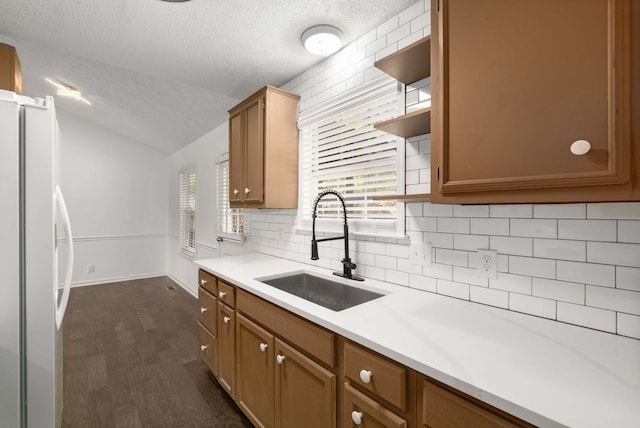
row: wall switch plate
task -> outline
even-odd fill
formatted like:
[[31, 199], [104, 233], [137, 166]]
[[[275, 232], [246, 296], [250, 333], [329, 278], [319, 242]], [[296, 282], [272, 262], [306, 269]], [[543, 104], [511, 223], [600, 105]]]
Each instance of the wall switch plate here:
[[410, 243], [410, 263], [414, 265], [431, 266], [432, 262], [432, 245], [430, 242], [424, 243], [422, 242]]
[[485, 277], [491, 279], [497, 279], [498, 273], [498, 252], [494, 250], [482, 249], [477, 249], [477, 275], [480, 277]]
[[95, 266], [93, 265], [87, 265], [87, 273], [94, 273], [95, 271]]

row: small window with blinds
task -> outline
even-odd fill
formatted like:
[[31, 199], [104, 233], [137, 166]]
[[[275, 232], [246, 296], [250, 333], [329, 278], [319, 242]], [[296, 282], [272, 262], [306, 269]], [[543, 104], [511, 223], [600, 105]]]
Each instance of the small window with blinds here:
[[[303, 227], [310, 222], [315, 197], [321, 190], [334, 189], [342, 194], [347, 206], [349, 222], [354, 232], [376, 235], [399, 235], [404, 233], [404, 206], [394, 201], [374, 200], [375, 196], [396, 195], [404, 186], [404, 139], [375, 129], [374, 124], [397, 116], [402, 103], [401, 86], [393, 79], [383, 76], [373, 81], [301, 114], [299, 123], [302, 139], [302, 155], [301, 210]], [[341, 207], [336, 199], [328, 198], [320, 202], [317, 213], [318, 218], [342, 219]]]
[[197, 165], [194, 163], [183, 168], [179, 173], [180, 189], [180, 234], [179, 238], [180, 252], [185, 255], [191, 258], [195, 258], [196, 254], [196, 195], [197, 173]]
[[230, 208], [229, 199], [229, 165], [228, 158], [217, 163], [217, 200], [218, 214], [217, 223], [218, 233], [220, 237], [233, 240], [244, 240], [244, 213], [242, 208]]

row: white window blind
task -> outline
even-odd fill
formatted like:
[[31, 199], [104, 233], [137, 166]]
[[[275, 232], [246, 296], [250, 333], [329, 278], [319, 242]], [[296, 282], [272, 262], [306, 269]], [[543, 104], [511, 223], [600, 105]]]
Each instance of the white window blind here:
[[180, 252], [191, 258], [195, 258], [196, 254], [196, 196], [197, 168], [197, 164], [192, 164], [183, 168], [179, 173], [180, 189], [180, 234], [179, 238]]
[[[313, 109], [302, 113], [299, 123], [302, 139], [302, 183], [301, 212], [304, 223], [310, 221], [315, 196], [322, 190], [331, 189], [339, 191], [344, 197], [348, 212], [349, 222], [355, 224], [353, 230], [357, 232], [387, 235], [404, 233], [404, 212], [395, 201], [374, 201], [373, 196], [394, 195], [404, 187], [404, 139], [375, 129], [372, 124], [398, 116], [402, 101], [401, 92], [397, 82], [385, 76]], [[338, 219], [342, 217], [341, 208], [337, 199], [328, 198], [318, 205], [318, 218], [331, 218]]]
[[230, 208], [229, 203], [229, 164], [228, 159], [217, 163], [217, 196], [218, 218], [217, 217], [218, 233], [223, 237], [243, 240], [244, 230], [244, 213], [242, 208]]

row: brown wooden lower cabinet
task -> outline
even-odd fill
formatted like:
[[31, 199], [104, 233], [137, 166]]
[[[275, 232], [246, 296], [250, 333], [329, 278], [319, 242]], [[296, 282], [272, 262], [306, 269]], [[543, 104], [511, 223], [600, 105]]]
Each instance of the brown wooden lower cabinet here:
[[[205, 285], [217, 284], [218, 293], [216, 297], [203, 289], [199, 290], [200, 315], [199, 320], [200, 356], [217, 378], [220, 384], [257, 428], [435, 428], [464, 427], [532, 427], [528, 423], [415, 371], [397, 362], [314, 324], [254, 295], [215, 278], [201, 275], [200, 279], [207, 278]], [[211, 309], [217, 298], [217, 336], [211, 324]]]
[[274, 336], [267, 331], [243, 316], [242, 314], [237, 314], [237, 323], [236, 355], [237, 361], [237, 383], [236, 400], [239, 406], [249, 418], [256, 427], [267, 428], [274, 428]]
[[408, 428], [408, 422], [378, 402], [361, 393], [347, 383], [344, 383], [343, 394], [344, 398], [344, 402], [341, 420], [343, 427], [382, 428]]
[[275, 408], [276, 426], [283, 428], [336, 428], [336, 375], [324, 368], [281, 340], [276, 337], [275, 398]]
[[219, 302], [218, 305], [218, 368], [217, 379], [221, 386], [233, 397], [235, 397], [234, 381], [235, 379], [235, 311], [231, 308]]

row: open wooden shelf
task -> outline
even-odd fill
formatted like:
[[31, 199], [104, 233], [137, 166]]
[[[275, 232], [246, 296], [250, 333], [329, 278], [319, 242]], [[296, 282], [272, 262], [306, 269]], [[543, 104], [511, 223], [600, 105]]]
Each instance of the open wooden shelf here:
[[409, 138], [419, 135], [426, 134], [431, 132], [431, 108], [427, 107], [408, 114], [374, 124], [374, 128], [404, 138]]
[[407, 202], [429, 202], [431, 198], [430, 193], [426, 193], [422, 194], [418, 194], [398, 195], [373, 196], [373, 200], [397, 200]]
[[430, 61], [431, 50], [430, 35], [374, 63], [374, 66], [391, 76], [405, 84], [410, 84], [430, 76]]

